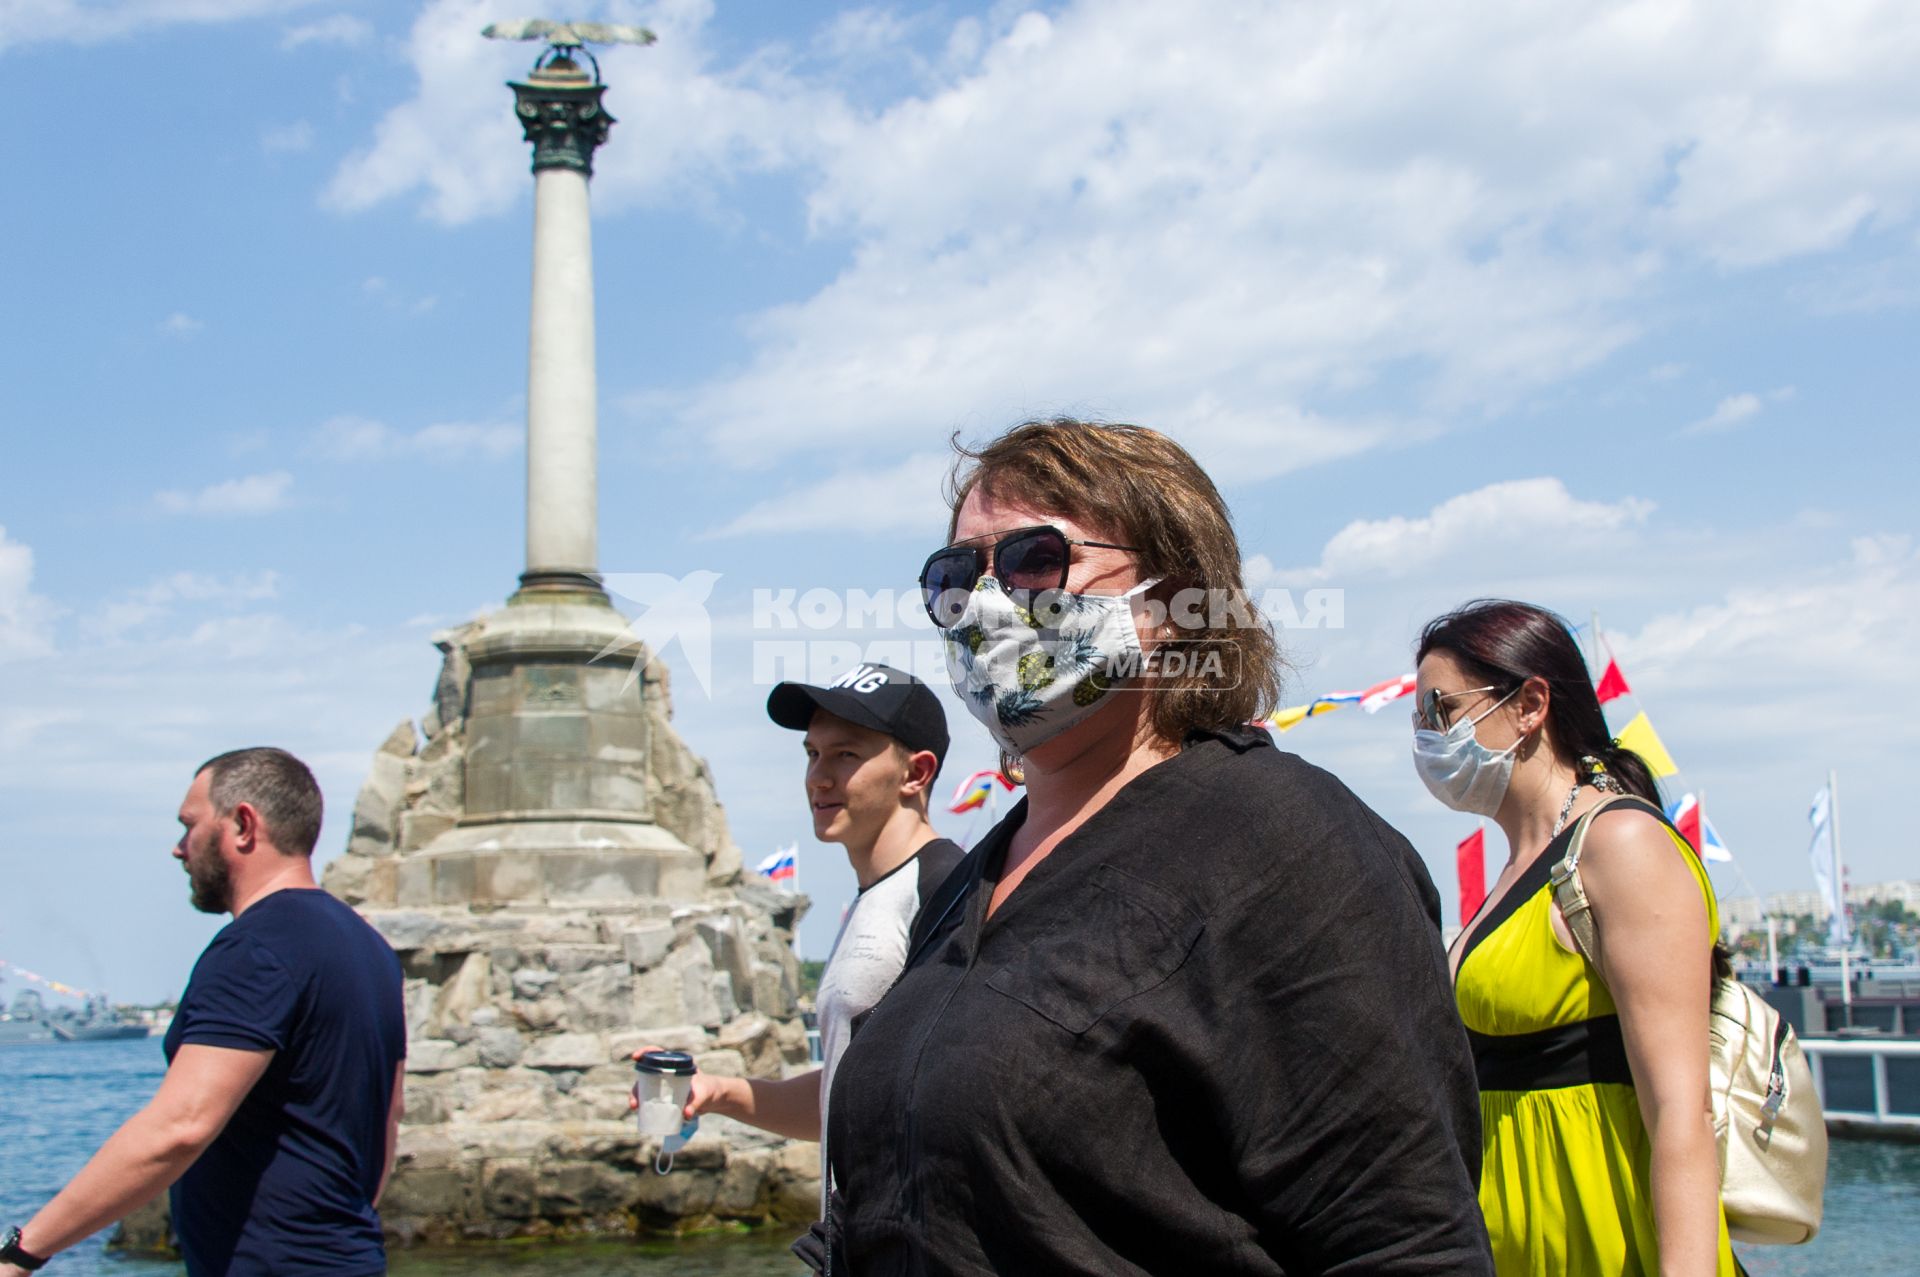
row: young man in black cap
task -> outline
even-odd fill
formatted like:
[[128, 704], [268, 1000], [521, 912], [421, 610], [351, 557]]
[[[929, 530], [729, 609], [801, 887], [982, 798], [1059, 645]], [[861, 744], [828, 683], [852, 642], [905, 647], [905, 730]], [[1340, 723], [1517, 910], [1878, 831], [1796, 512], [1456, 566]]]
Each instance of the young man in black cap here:
[[688, 1114], [718, 1113], [789, 1138], [821, 1140], [833, 1072], [848, 1041], [853, 1019], [876, 1004], [905, 966], [909, 933], [921, 905], [962, 859], [962, 849], [937, 835], [928, 818], [929, 795], [950, 744], [945, 717], [934, 690], [904, 672], [878, 664], [861, 664], [822, 687], [783, 681], [769, 694], [768, 714], [777, 725], [805, 733], [805, 788], [817, 839], [844, 845], [859, 885], [859, 897], [846, 915], [821, 980], [815, 1005], [822, 1037], [823, 1068], [785, 1079], [744, 1079], [695, 1074]]

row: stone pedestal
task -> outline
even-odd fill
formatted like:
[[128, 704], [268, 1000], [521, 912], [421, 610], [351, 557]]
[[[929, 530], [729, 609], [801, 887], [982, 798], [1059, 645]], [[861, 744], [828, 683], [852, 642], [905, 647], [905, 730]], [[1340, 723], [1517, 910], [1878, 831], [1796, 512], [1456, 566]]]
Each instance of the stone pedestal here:
[[744, 876], [707, 768], [673, 733], [665, 669], [627, 641], [620, 615], [605, 604], [522, 594], [518, 603], [436, 639], [446, 658], [423, 729], [403, 722], [380, 749], [354, 810], [347, 853], [328, 865], [322, 882], [382, 931], [404, 962], [409, 1033], [406, 1112], [395, 1175], [381, 1214], [395, 1240], [452, 1240], [681, 1228], [725, 1220], [805, 1222], [818, 1206], [817, 1150], [711, 1117], [666, 1178], [652, 1171], [657, 1142], [640, 1137], [626, 1107], [633, 1050], [648, 1043], [692, 1051], [705, 1072], [778, 1077], [811, 1068], [797, 1001], [800, 981], [790, 939], [807, 902]]
[[[655, 899], [695, 900], [705, 887], [708, 864], [676, 835], [653, 820], [648, 771], [650, 728], [646, 683], [635, 662], [624, 617], [602, 602], [558, 601], [531, 592], [464, 632], [462, 662], [465, 666], [463, 797], [457, 820], [396, 870], [393, 903], [404, 906], [558, 906]], [[664, 696], [664, 684], [656, 680], [653, 694]]]

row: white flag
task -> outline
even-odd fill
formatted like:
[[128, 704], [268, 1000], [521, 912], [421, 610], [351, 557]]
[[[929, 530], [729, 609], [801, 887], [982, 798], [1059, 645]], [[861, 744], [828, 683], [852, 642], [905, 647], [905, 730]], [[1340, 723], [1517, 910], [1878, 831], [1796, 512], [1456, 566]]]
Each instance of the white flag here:
[[1818, 890], [1829, 911], [1829, 942], [1835, 945], [1845, 945], [1850, 939], [1850, 931], [1843, 894], [1844, 885], [1838, 870], [1831, 818], [1831, 795], [1828, 787], [1822, 787], [1814, 796], [1809, 813], [1813, 834], [1809, 855]]

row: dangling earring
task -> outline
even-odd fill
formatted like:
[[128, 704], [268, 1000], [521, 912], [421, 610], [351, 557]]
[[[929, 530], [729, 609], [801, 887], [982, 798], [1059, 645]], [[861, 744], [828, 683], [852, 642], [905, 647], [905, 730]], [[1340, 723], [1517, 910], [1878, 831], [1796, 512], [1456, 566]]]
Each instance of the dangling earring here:
[[1000, 752], [999, 767], [1001, 774], [1016, 785], [1025, 785], [1024, 759], [1020, 756], [1003, 751]]

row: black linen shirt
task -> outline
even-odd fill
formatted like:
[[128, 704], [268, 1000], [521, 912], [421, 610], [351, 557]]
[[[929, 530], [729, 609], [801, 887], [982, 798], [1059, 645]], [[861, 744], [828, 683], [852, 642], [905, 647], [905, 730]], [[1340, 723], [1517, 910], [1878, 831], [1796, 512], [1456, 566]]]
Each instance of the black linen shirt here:
[[1439, 942], [1438, 895], [1411, 845], [1330, 775], [1274, 748], [1263, 731], [1198, 735], [1182, 753], [1141, 774], [1039, 863], [989, 921], [984, 914], [1024, 802], [961, 865], [974, 883], [856, 1035], [835, 1078], [830, 1107], [836, 1244], [832, 1272], [868, 1277], [1000, 1274], [1491, 1274], [1477, 1191], [1481, 1137], [1473, 1070]]

